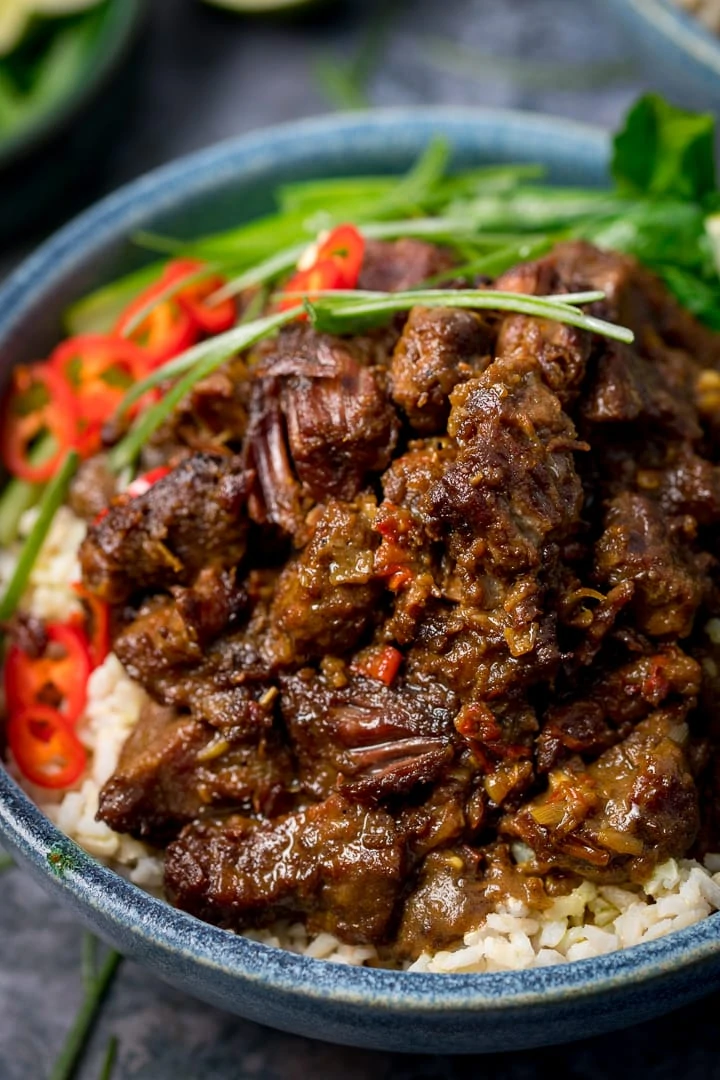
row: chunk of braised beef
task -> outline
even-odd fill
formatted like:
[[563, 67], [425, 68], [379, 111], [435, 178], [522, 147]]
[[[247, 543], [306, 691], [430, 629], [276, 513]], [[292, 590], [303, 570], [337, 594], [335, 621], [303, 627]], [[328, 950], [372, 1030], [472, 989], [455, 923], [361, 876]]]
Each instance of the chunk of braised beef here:
[[587, 768], [579, 761], [550, 772], [548, 790], [501, 823], [504, 834], [518, 837], [532, 848], [539, 867], [561, 867], [598, 880], [644, 880], [656, 865], [670, 857], [681, 857], [691, 846], [699, 830], [698, 794], [687, 756], [688, 732], [684, 708], [657, 711], [639, 723], [625, 740], [605, 752]]
[[496, 345], [497, 357], [530, 356], [536, 357], [544, 380], [550, 389], [554, 391], [564, 405], [572, 402], [576, 399], [586, 372], [591, 350], [591, 336], [583, 331], [552, 321], [520, 315], [510, 315], [502, 323]]
[[630, 327], [636, 333], [640, 349], [644, 351], [649, 338], [652, 344], [659, 338], [667, 346], [687, 349], [689, 363], [699, 361], [703, 366], [712, 367], [720, 363], [720, 341], [717, 335], [702, 325], [674, 299], [660, 279], [630, 256], [602, 249], [583, 241], [571, 241], [559, 244], [544, 258], [562, 283], [564, 291], [574, 292], [595, 289], [605, 292], [605, 299], [594, 305], [594, 310], [603, 317]]
[[310, 933], [329, 932], [351, 943], [381, 943], [389, 938], [395, 909], [402, 891], [408, 863], [404, 836], [391, 816], [381, 809], [370, 810], [336, 795], [301, 812], [272, 821], [237, 818], [189, 825], [167, 849], [165, 883], [169, 897], [177, 906], [210, 922], [232, 929], [266, 924], [279, 917], [306, 918]]
[[666, 379], [658, 365], [640, 355], [636, 350], [618, 344], [607, 347], [598, 359], [582, 402], [581, 411], [585, 420], [593, 424], [638, 422], [653, 431], [664, 430], [673, 436], [690, 439], [698, 439], [701, 433], [696, 410], [690, 392], [684, 394]]
[[378, 604], [384, 588], [382, 580], [375, 576], [373, 554], [379, 540], [370, 520], [372, 504], [351, 504], [333, 500], [323, 507], [316, 507], [309, 524], [310, 538], [301, 552], [289, 562], [278, 579], [270, 612], [268, 634], [263, 646], [265, 653], [286, 664], [301, 664], [329, 653], [337, 655], [354, 648], [365, 632], [374, 626], [383, 613]]
[[184, 672], [201, 662], [211, 642], [230, 629], [247, 606], [248, 598], [245, 589], [237, 583], [235, 571], [208, 567], [200, 572], [192, 586], [173, 586], [170, 596], [157, 596], [145, 603], [134, 620], [120, 630], [114, 641], [114, 650], [130, 675], [152, 694], [162, 696], [164, 686], [181, 678]]
[[357, 288], [365, 290], [392, 292], [410, 289], [445, 271], [450, 271], [454, 261], [452, 254], [447, 250], [417, 239], [405, 238], [394, 241], [367, 240], [363, 262]]
[[523, 874], [517, 869], [505, 845], [497, 844], [479, 850], [466, 845], [430, 852], [421, 864], [412, 890], [404, 906], [398, 933], [397, 948], [401, 957], [414, 960], [422, 952], [434, 953], [453, 946], [468, 932], [480, 926], [487, 915], [495, 910], [498, 899], [510, 896], [536, 909], [544, 907], [549, 902], [540, 878]]
[[247, 429], [251, 389], [252, 385], [246, 363], [240, 357], [234, 357], [210, 375], [199, 381], [154, 434], [142, 451], [143, 468], [148, 469], [167, 463], [169, 458], [181, 458], [193, 452], [212, 452], [223, 446], [235, 451], [240, 450]]
[[577, 440], [574, 426], [562, 409], [557, 396], [544, 386], [536, 363], [531, 357], [496, 361], [479, 377], [455, 389], [448, 429], [461, 447], [456, 461], [428, 494], [433, 516], [444, 528], [454, 530], [460, 544], [470, 532], [480, 540], [483, 562], [513, 574], [540, 564], [541, 545], [549, 536], [569, 530], [578, 520], [582, 506], [582, 490], [572, 455], [588, 448]]
[[233, 567], [244, 555], [247, 530], [246, 502], [248, 491], [248, 476], [240, 458], [206, 454], [198, 454], [184, 460], [143, 495], [133, 498], [120, 496], [102, 519], [91, 526], [80, 550], [80, 561], [85, 585], [100, 598], [114, 604], [123, 602], [138, 590], [166, 588], [176, 584], [189, 584], [200, 570], [209, 565]]
[[81, 462], [71, 483], [68, 498], [69, 505], [75, 514], [88, 522], [92, 522], [107, 509], [117, 494], [117, 477], [110, 469], [107, 454], [98, 454]]
[[257, 378], [252, 385], [248, 429], [244, 449], [244, 461], [253, 478], [248, 501], [248, 512], [253, 521], [261, 525], [271, 525], [292, 536], [302, 527], [303, 507], [299, 483], [293, 469], [288, 446], [285, 422], [281, 405], [281, 384], [277, 378]]
[[287, 790], [291, 786], [293, 771], [289, 756], [275, 736], [269, 734], [254, 742], [229, 742], [213, 728], [188, 716], [178, 715], [173, 709], [150, 702], [144, 707], [141, 717], [124, 746], [116, 769], [100, 791], [98, 818], [116, 831], [130, 834], [157, 844], [166, 843], [187, 823], [222, 809], [245, 810], [264, 815], [277, 814], [288, 802]]
[[544, 717], [541, 731], [536, 742], [536, 758], [539, 771], [545, 772], [575, 754], [581, 754], [585, 760], [595, 757], [627, 736], [635, 725], [660, 706], [672, 702], [683, 702], [687, 709], [694, 708], [700, 690], [701, 670], [697, 661], [673, 644], [660, 651], [633, 659], [613, 670], [598, 672], [587, 696], [550, 706]]
[[610, 503], [605, 518], [605, 529], [596, 546], [597, 572], [598, 582], [616, 586], [627, 580], [634, 584], [633, 607], [640, 630], [654, 637], [676, 636], [682, 638], [689, 634], [705, 588], [703, 567], [691, 550], [692, 537], [683, 535], [683, 519], [668, 519], [659, 505], [644, 495], [625, 491]]
[[355, 348], [352, 342], [319, 333], [304, 324], [280, 335], [275, 353], [266, 357], [261, 370], [280, 381], [282, 409], [286, 424], [289, 449], [295, 473], [314, 500], [322, 501], [330, 497], [351, 500], [362, 489], [369, 474], [382, 471], [388, 464], [399, 433], [397, 418], [388, 396], [384, 370], [368, 365], [362, 349]]
[[449, 396], [454, 387], [477, 374], [489, 364], [495, 332], [495, 321], [490, 317], [459, 309], [431, 308], [416, 307], [411, 310], [401, 336], [395, 348], [390, 373], [393, 400], [404, 412], [414, 430], [424, 435], [444, 432], [450, 410]]
[[479, 926], [493, 909], [492, 901], [486, 896], [482, 870], [482, 853], [463, 847], [432, 852], [424, 859], [413, 888], [404, 906], [397, 939], [397, 948], [400, 956], [414, 960], [423, 952], [435, 953], [459, 942], [466, 933]]
[[400, 690], [392, 689], [375, 680], [353, 675], [341, 687], [335, 687], [312, 670], [306, 669], [281, 681], [283, 715], [300, 768], [300, 777], [306, 791], [316, 797], [325, 797], [335, 785], [351, 800], [370, 803], [405, 794], [420, 785], [432, 783], [452, 759], [457, 739], [453, 721], [457, 706], [454, 695], [437, 684], [424, 687], [405, 686]]

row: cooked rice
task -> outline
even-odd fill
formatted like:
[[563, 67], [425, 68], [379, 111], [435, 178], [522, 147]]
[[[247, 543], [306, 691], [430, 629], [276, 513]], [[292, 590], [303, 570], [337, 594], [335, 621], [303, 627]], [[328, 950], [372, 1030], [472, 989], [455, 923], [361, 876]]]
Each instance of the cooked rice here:
[[[568, 895], [557, 898], [545, 911], [532, 910], [518, 900], [508, 899], [452, 949], [422, 956], [410, 966], [409, 971], [479, 973], [547, 966], [597, 956], [654, 939], [697, 922], [720, 908], [720, 854], [706, 856], [705, 867], [693, 860], [667, 860], [644, 886], [597, 885], [586, 880]], [[158, 851], [126, 835], [119, 834], [95, 819], [100, 788], [115, 769], [124, 740], [138, 720], [147, 697], [143, 689], [129, 678], [116, 656], [112, 653], [90, 677], [87, 709], [77, 731], [90, 756], [86, 774], [72, 791], [55, 795], [25, 782], [10, 762], [11, 770], [42, 810], [68, 835], [92, 855], [111, 866], [139, 886], [161, 896], [163, 877], [163, 855]], [[85, 525], [66, 507], [59, 511], [34, 568], [21, 608], [42, 618], [64, 620], [77, 610], [78, 599], [69, 584], [79, 578], [77, 551], [85, 533]], [[318, 959], [355, 965], [380, 963], [373, 946], [349, 946], [326, 932], [310, 938], [303, 924], [279, 921], [267, 929], [246, 931], [246, 938]], [[13, 570], [14, 552], [0, 553], [0, 585]], [[22, 531], [28, 531], [33, 519], [30, 511], [22, 520]], [[712, 637], [720, 628], [708, 625], [707, 633]]]
[[720, 0], [676, 0], [676, 3], [695, 16], [714, 33], [720, 34]]

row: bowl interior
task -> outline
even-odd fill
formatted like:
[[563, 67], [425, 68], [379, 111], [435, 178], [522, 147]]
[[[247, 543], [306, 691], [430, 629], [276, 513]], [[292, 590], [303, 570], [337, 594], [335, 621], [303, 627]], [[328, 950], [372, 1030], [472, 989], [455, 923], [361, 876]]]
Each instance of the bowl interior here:
[[[519, 1010], [542, 1017], [554, 1002], [560, 1027], [525, 1037], [525, 1045], [569, 1037], [561, 1025], [570, 1003], [617, 986], [652, 981], [669, 968], [702, 962], [717, 952], [717, 917], [673, 936], [621, 953], [560, 967], [480, 976], [411, 975], [330, 965], [270, 949], [196, 921], [145, 894], [85, 854], [52, 826], [0, 767], [0, 835], [39, 881], [66, 901], [101, 935], [189, 991], [266, 1023], [357, 1044], [360, 1018], [373, 1012], [376, 1033], [369, 1045], [418, 1049], [442, 1029], [447, 1050], [479, 1049], [470, 1017], [495, 1017], [485, 1048], [511, 1045]], [[273, 189], [280, 183], [305, 178], [406, 170], [432, 138], [441, 133], [453, 148], [455, 166], [510, 162], [540, 162], [547, 166], [551, 180], [594, 187], [607, 182], [608, 141], [603, 132], [570, 122], [514, 113], [439, 108], [383, 111], [316, 119], [256, 133], [203, 152], [151, 174], [106, 199], [58, 233], [21, 266], [0, 291], [0, 372], [4, 380], [14, 364], [45, 355], [60, 333], [63, 309], [88, 291], [148, 259], [129, 239], [141, 227], [185, 238], [229, 227], [270, 209]], [[397, 1014], [423, 1018], [414, 1043], [402, 1040], [393, 1027]], [[307, 1022], [307, 1002], [313, 1009], [322, 1002], [324, 1029], [315, 1029]], [[599, 1013], [598, 1022], [612, 1028], [618, 1021]], [[455, 1009], [452, 1029], [441, 1019]]]

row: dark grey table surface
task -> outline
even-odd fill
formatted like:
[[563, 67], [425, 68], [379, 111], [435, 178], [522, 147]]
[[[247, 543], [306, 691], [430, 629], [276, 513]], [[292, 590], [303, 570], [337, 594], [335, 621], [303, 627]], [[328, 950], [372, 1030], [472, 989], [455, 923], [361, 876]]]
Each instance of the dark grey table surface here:
[[[621, 1034], [539, 1051], [456, 1059], [437, 1056], [392, 1055], [344, 1049], [271, 1031], [206, 1006], [162, 984], [133, 963], [125, 961], [104, 1009], [79, 1075], [84, 1080], [98, 1076], [104, 1049], [111, 1034], [120, 1040], [114, 1080], [202, 1080], [340, 1078], [344, 1080], [443, 1080], [479, 1076], [523, 1080], [548, 1075], [570, 1078], [720, 1078], [720, 996]], [[195, 0], [151, 0], [150, 20], [132, 67], [136, 103], [127, 107], [113, 149], [95, 161], [70, 200], [62, 200], [56, 216], [171, 158], [243, 131], [329, 109], [313, 75], [313, 64], [322, 49], [342, 55], [352, 49], [371, 10], [390, 0], [340, 1], [308, 23], [235, 19], [207, 9]], [[632, 97], [648, 84], [648, 77], [621, 63], [631, 50], [604, 12], [602, 0], [405, 0], [398, 8], [384, 58], [369, 87], [373, 104], [433, 103], [479, 104], [536, 109], [613, 126]], [[0, 878], [0, 1080], [45, 1080], [81, 1000], [80, 957], [81, 927], [15, 868]], [[437, 38], [454, 40], [476, 50], [480, 56], [463, 76], [437, 65]], [[0, 273], [9, 269], [41, 236], [26, 232], [19, 246], [0, 251]], [[617, 70], [609, 80], [606, 65]]]

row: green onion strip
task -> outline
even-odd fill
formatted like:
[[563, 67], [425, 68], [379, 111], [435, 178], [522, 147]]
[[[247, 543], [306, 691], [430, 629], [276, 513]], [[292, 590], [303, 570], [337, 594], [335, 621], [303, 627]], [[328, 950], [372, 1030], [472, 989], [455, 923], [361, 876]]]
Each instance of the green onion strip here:
[[76, 470], [79, 460], [77, 452], [70, 450], [59, 470], [45, 488], [39, 506], [38, 515], [22, 549], [17, 563], [0, 602], [0, 623], [6, 622], [14, 613], [26, 586], [33, 567], [51, 526], [55, 514], [65, 500], [70, 481]]
[[161, 400], [144, 412], [125, 437], [114, 447], [109, 456], [111, 468], [117, 472], [133, 464], [146, 442], [196, 384], [214, 371], [229, 357], [255, 344], [298, 316], [304, 309], [299, 305], [294, 308], [240, 325], [225, 333], [192, 348], [154, 372], [131, 389], [119, 407], [123, 412], [149, 389], [170, 379], [182, 376]]
[[51, 1072], [49, 1080], [70, 1080], [74, 1076], [82, 1054], [90, 1035], [101, 1006], [123, 957], [115, 951], [111, 951], [104, 961], [93, 984], [87, 991], [83, 1002], [61, 1052]]

